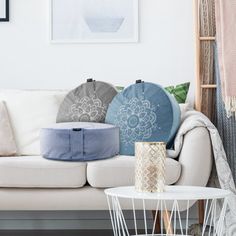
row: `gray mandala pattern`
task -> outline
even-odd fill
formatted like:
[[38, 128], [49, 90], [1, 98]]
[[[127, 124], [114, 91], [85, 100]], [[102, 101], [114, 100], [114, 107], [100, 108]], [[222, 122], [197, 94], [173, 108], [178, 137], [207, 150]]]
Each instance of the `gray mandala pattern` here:
[[157, 117], [155, 111], [155, 107], [151, 105], [149, 101], [144, 99], [132, 98], [119, 108], [119, 109], [114, 123], [120, 127], [120, 136], [121, 142], [127, 145], [134, 144], [135, 141], [140, 140], [146, 140], [151, 137], [153, 132], [157, 127]]
[[87, 96], [80, 99], [75, 100], [75, 102], [69, 109], [69, 111], [68, 116], [74, 121], [88, 121], [95, 122], [99, 120], [102, 121], [104, 120], [106, 115], [107, 107], [105, 104], [104, 106], [102, 102], [99, 98], [91, 97], [87, 97]]

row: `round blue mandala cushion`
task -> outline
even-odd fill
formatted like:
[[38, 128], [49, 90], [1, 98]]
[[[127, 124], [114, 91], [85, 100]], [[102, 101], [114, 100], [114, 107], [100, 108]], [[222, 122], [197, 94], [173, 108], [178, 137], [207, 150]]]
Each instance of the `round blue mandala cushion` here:
[[115, 96], [109, 106], [107, 112], [105, 122], [118, 126], [120, 129], [120, 155], [134, 155], [134, 143], [138, 141], [157, 142], [163, 142], [167, 143], [167, 147], [170, 147], [176, 133], [180, 124], [180, 115], [181, 115], [179, 106], [175, 99], [169, 94], [159, 85], [152, 83], [145, 82], [135, 84], [128, 87], [120, 93]]

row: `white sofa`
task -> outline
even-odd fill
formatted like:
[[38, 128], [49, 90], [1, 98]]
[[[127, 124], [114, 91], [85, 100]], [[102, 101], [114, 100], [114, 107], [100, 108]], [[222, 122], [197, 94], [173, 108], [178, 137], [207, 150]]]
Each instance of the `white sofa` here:
[[[104, 192], [104, 188], [130, 185], [134, 185], [134, 168], [135, 158], [131, 156], [117, 156], [113, 158], [99, 161], [83, 162], [64, 162], [47, 160], [41, 157], [39, 147], [39, 132], [41, 128], [55, 122], [57, 112], [59, 105], [67, 91], [40, 91], [0, 90], [0, 100], [5, 100], [11, 120], [19, 152], [18, 156], [12, 157], [0, 157], [0, 210], [92, 210], [103, 210], [107, 209], [107, 204]], [[183, 147], [178, 160], [167, 158], [166, 163], [166, 184], [183, 185], [190, 185], [205, 186], [208, 181], [212, 165], [212, 156], [210, 140], [208, 132], [205, 128], [200, 127], [192, 130], [185, 135]]]

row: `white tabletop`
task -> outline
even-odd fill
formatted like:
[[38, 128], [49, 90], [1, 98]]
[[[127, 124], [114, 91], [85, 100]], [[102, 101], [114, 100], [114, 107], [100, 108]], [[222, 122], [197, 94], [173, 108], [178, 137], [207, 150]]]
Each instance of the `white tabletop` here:
[[221, 199], [227, 197], [231, 195], [231, 191], [221, 189], [205, 187], [187, 186], [167, 186], [165, 187], [165, 191], [162, 193], [155, 193], [137, 192], [134, 187], [135, 186], [130, 186], [126, 187], [121, 187], [106, 189], [105, 192], [106, 195], [118, 197], [123, 198], [133, 199], [162, 200], [198, 200], [217, 199]]

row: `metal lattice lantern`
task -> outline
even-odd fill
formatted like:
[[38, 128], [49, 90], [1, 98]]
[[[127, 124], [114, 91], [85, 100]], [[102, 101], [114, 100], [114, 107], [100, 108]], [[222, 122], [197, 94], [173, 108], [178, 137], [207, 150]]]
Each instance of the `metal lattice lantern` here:
[[163, 192], [165, 185], [165, 170], [166, 148], [166, 144], [162, 142], [135, 142], [135, 154], [136, 158], [135, 171], [135, 189], [140, 192]]

